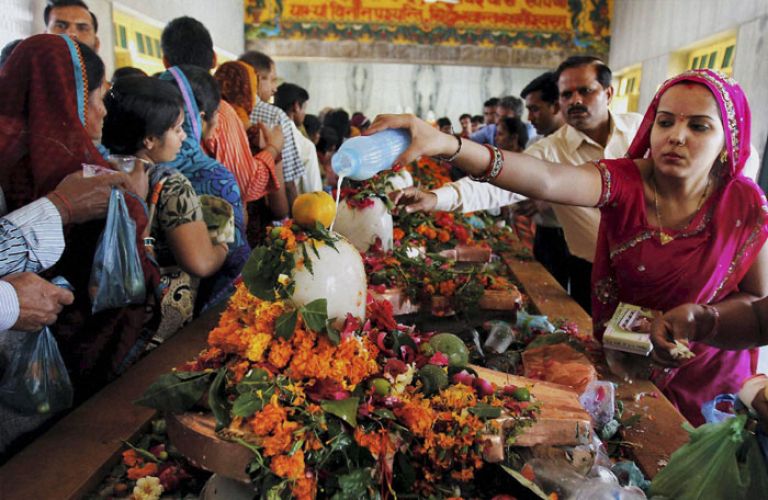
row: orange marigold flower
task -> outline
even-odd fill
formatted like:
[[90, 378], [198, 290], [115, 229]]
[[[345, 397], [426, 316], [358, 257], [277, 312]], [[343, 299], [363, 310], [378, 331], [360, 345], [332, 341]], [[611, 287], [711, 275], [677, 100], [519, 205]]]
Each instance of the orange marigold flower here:
[[261, 443], [263, 447], [265, 456], [273, 456], [285, 453], [290, 450], [293, 443], [292, 435], [292, 431], [298, 427], [298, 424], [291, 422], [284, 422], [277, 426], [274, 434], [271, 435], [264, 438]]
[[435, 419], [434, 411], [430, 407], [428, 402], [416, 401], [409, 401], [399, 408], [395, 409], [395, 413], [416, 436], [423, 436], [431, 429]]
[[133, 480], [137, 480], [143, 477], [156, 475], [158, 471], [158, 467], [156, 463], [152, 462], [149, 462], [141, 466], [133, 467], [127, 470], [127, 475], [128, 479]]
[[447, 231], [443, 230], [438, 233], [438, 239], [440, 242], [444, 242], [444, 243], [449, 241], [451, 237], [449, 233]]
[[299, 500], [313, 500], [317, 494], [317, 484], [314, 477], [306, 477], [297, 479], [293, 486], [291, 491], [293, 495], [293, 497]]
[[302, 451], [298, 449], [292, 456], [280, 455], [272, 458], [270, 465], [271, 470], [279, 477], [291, 479], [298, 479], [304, 476], [305, 469], [304, 456]]
[[456, 282], [448, 280], [450, 281], [444, 281], [439, 284], [439, 289], [440, 295], [449, 296], [453, 296], [455, 292], [456, 288]]
[[129, 467], [133, 467], [137, 465], [141, 459], [143, 461], [138, 455], [134, 449], [128, 449], [122, 453], [123, 461], [125, 465]]
[[405, 236], [405, 233], [401, 228], [397, 227], [393, 229], [393, 239], [396, 241], [402, 240]]
[[235, 384], [241, 382], [250, 368], [250, 363], [246, 360], [242, 360], [230, 366], [229, 368], [232, 373], [232, 382]]
[[265, 406], [260, 412], [256, 412], [249, 420], [253, 432], [258, 436], [264, 436], [270, 433], [288, 418], [286, 409], [281, 407], [275, 394], [269, 404]]
[[323, 448], [323, 445], [314, 432], [308, 432], [305, 437], [304, 449], [308, 451], [314, 451], [319, 450]]

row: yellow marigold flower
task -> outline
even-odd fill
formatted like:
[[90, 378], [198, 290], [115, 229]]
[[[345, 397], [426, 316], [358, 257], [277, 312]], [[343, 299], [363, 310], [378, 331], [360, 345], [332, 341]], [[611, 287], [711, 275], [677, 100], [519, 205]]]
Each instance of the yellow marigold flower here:
[[264, 353], [272, 338], [271, 334], [261, 333], [257, 333], [250, 337], [250, 341], [247, 349], [245, 355], [251, 362], [261, 362], [263, 359]]
[[435, 419], [435, 413], [429, 406], [429, 402], [415, 401], [409, 401], [399, 408], [395, 409], [395, 413], [416, 436], [423, 436], [431, 429]]
[[291, 277], [285, 274], [280, 273], [277, 279], [278, 283], [284, 286], [287, 286], [291, 281]]
[[163, 487], [160, 483], [159, 478], [152, 476], [146, 476], [138, 480], [133, 490], [133, 498], [136, 500], [158, 500], [164, 491]]

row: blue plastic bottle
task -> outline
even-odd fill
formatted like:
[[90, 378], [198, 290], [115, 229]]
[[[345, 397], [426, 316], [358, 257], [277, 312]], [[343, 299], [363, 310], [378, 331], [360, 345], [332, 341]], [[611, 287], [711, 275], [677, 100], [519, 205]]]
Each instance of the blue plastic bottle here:
[[332, 168], [337, 175], [360, 181], [369, 179], [381, 171], [389, 169], [400, 154], [406, 150], [410, 143], [410, 136], [406, 129], [389, 129], [369, 136], [360, 136], [346, 140], [332, 158]]

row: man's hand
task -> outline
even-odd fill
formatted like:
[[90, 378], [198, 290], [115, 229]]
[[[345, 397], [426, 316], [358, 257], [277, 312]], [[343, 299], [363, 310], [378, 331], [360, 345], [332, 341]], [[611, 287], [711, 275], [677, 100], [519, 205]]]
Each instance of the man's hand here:
[[538, 213], [538, 209], [535, 200], [527, 199], [519, 202], [511, 206], [515, 215], [530, 217]]
[[111, 188], [115, 186], [132, 191], [133, 187], [131, 181], [127, 174], [119, 172], [107, 175], [102, 175], [91, 177], [83, 177], [82, 172], [75, 172], [65, 177], [48, 197], [50, 201], [54, 204], [61, 215], [64, 224], [73, 223], [80, 223], [104, 217], [108, 207]]
[[437, 202], [437, 195], [429, 191], [423, 191], [414, 187], [410, 187], [403, 190], [391, 192], [389, 196], [391, 200], [395, 205], [404, 206], [407, 213], [420, 212], [418, 211], [429, 212], [435, 209]]
[[11, 284], [16, 292], [19, 304], [19, 318], [12, 328], [19, 331], [36, 332], [40, 330], [45, 326], [56, 322], [58, 313], [62, 310], [63, 306], [71, 304], [74, 300], [74, 296], [70, 291], [52, 284], [40, 277], [34, 273], [26, 272], [6, 276], [2, 279]]

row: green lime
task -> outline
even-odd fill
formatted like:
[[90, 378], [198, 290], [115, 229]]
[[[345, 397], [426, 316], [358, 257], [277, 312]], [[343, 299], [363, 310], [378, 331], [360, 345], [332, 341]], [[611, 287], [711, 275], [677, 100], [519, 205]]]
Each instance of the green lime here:
[[279, 227], [273, 227], [270, 234], [271, 238], [276, 239], [278, 239], [280, 236], [281, 231]]
[[528, 388], [524, 387], [519, 387], [514, 390], [512, 396], [518, 401], [524, 402], [525, 401], [530, 401], [530, 392]]
[[420, 369], [418, 373], [419, 378], [422, 382], [425, 394], [430, 395], [438, 392], [448, 386], [449, 382], [446, 371], [442, 368], [435, 365], [427, 364]]
[[463, 341], [456, 335], [449, 333], [440, 333], [435, 335], [430, 339], [429, 343], [435, 350], [440, 352], [447, 356], [449, 360], [449, 366], [454, 367], [465, 367], [469, 361], [469, 352]]
[[370, 384], [376, 394], [380, 396], [384, 396], [388, 395], [391, 388], [391, 383], [387, 380], [383, 378], [374, 378]]

